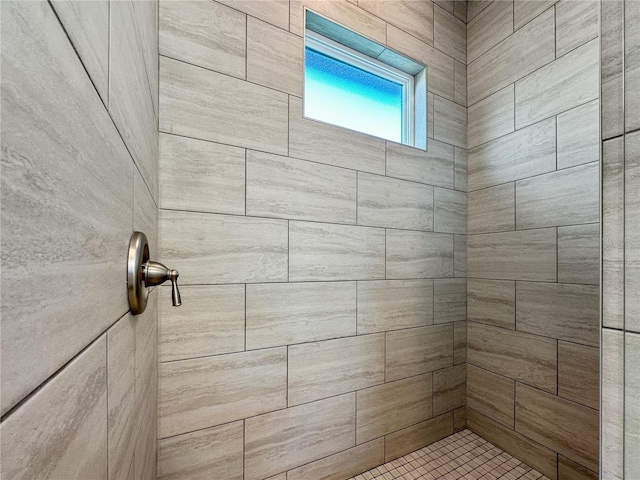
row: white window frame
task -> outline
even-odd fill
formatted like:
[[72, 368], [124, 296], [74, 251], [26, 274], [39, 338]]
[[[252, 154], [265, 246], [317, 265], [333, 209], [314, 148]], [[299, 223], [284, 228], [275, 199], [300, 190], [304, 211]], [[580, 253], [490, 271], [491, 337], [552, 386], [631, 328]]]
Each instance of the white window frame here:
[[[379, 61], [310, 30], [305, 31], [305, 56], [307, 47], [333, 58], [387, 80], [400, 84], [402, 88], [402, 123], [401, 128], [403, 144], [414, 145], [415, 132], [414, 119], [414, 76]], [[306, 57], [304, 63], [306, 67]]]

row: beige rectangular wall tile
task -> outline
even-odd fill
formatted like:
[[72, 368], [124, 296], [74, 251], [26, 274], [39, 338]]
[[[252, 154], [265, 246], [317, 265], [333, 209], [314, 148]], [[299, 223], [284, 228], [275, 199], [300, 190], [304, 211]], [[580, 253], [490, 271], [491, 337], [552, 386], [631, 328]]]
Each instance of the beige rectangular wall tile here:
[[[454, 188], [457, 190], [467, 192], [467, 150], [456, 147], [454, 155]], [[430, 145], [432, 147], [432, 141]]]
[[562, 341], [558, 341], [558, 395], [562, 397], [595, 409], [599, 409], [600, 391], [600, 382], [599, 367], [600, 359], [598, 347], [590, 347]]
[[448, 413], [432, 419], [427, 420], [385, 436], [385, 462], [389, 462], [395, 459], [413, 452], [421, 448], [431, 444], [453, 433], [452, 426], [452, 413]]
[[467, 39], [467, 31], [465, 23], [454, 16], [452, 12], [448, 12], [442, 8], [434, 6], [434, 46], [445, 53], [458, 61], [467, 64], [467, 58], [466, 45]]
[[468, 322], [467, 359], [468, 363], [550, 392], [555, 393], [557, 380], [557, 355], [556, 340], [514, 331], [482, 325], [472, 322]]
[[468, 193], [468, 218], [467, 222], [468, 230], [470, 234], [508, 231], [515, 230], [515, 182], [510, 182], [505, 184], [474, 191]]
[[438, 324], [464, 320], [466, 320], [467, 306], [467, 280], [464, 278], [457, 278], [453, 279], [434, 279], [434, 323]]
[[552, 479], [557, 479], [557, 453], [506, 427], [477, 412], [469, 407], [467, 410], [467, 420], [468, 428], [480, 435], [487, 440], [530, 465], [537, 470]]
[[[279, 154], [287, 154], [287, 109], [288, 99], [286, 94], [165, 57], [161, 57], [160, 66], [160, 131], [237, 146], [257, 149]], [[228, 92], [228, 95], [220, 95], [220, 92]]]
[[209, 478], [223, 478], [231, 480], [243, 480], [243, 421], [238, 421], [232, 423], [159, 440], [158, 445], [158, 479], [165, 480], [197, 480]]
[[436, 95], [434, 98], [434, 139], [462, 148], [467, 148], [467, 108]]
[[289, 97], [289, 156], [362, 171], [380, 174], [384, 174], [385, 166], [385, 144], [384, 140], [340, 127], [325, 124], [303, 118], [303, 105], [302, 100], [296, 97]]
[[457, 364], [466, 363], [467, 359], [467, 322], [455, 322], [454, 325], [454, 364], [459, 365]]
[[639, 431], [640, 423], [640, 347], [640, 334], [634, 333], [627, 331], [625, 334], [625, 345], [624, 349], [625, 361], [625, 412], [624, 447], [625, 467], [626, 477], [633, 476], [640, 472], [640, 460], [637, 453], [640, 449], [640, 435]]
[[357, 189], [358, 205], [357, 213], [359, 225], [418, 230], [432, 231], [434, 224], [434, 190], [431, 186], [364, 173], [358, 173]]
[[249, 16], [247, 20], [247, 81], [255, 83], [301, 97], [303, 93], [303, 66], [304, 44], [303, 39], [298, 36]]
[[160, 214], [159, 243], [160, 261], [178, 270], [183, 284], [231, 283], [287, 281], [287, 221], [280, 220], [242, 217], [162, 210]]
[[453, 428], [455, 433], [467, 428], [466, 417], [466, 406], [458, 409], [453, 412], [454, 418], [454, 423]]
[[467, 3], [466, 1], [454, 0], [453, 3], [453, 12], [455, 16], [464, 22], [468, 21], [467, 20]]
[[640, 6], [636, 3], [625, 4], [625, 76], [624, 80], [625, 96], [625, 132], [631, 132], [637, 130], [640, 126], [640, 83], [640, 35], [637, 27], [640, 23]]
[[467, 235], [454, 235], [454, 277], [466, 277], [467, 273]]
[[514, 85], [512, 84], [487, 97], [470, 107], [468, 111], [468, 142], [469, 148], [476, 146], [514, 131], [515, 127], [514, 92]]
[[358, 7], [362, 8], [372, 13], [378, 17], [394, 25], [398, 28], [427, 43], [433, 46], [434, 24], [434, 8], [432, 2], [417, 2], [409, 0], [403, 0], [396, 2], [369, 0], [362, 0], [358, 2]]
[[597, 472], [592, 471], [558, 454], [558, 475], [561, 480], [598, 480], [599, 476]]
[[598, 37], [599, 31], [599, 2], [592, 0], [562, 0], [556, 4], [556, 56], [559, 57], [567, 53], [594, 38]]
[[140, 424], [140, 430], [134, 452], [134, 477], [143, 480], [154, 480], [158, 479], [157, 472], [157, 419], [156, 395], [154, 394], [147, 403], [143, 419]]
[[447, 367], [453, 365], [453, 324], [440, 325], [393, 331], [386, 334], [386, 378], [387, 382]]
[[602, 417], [601, 464], [603, 478], [624, 479], [624, 474], [624, 377], [625, 371], [624, 332], [603, 327], [602, 334], [601, 413]]
[[356, 393], [348, 394], [250, 418], [245, 421], [245, 480], [258, 480], [280, 472], [288, 470], [341, 451], [354, 446], [355, 442]]
[[600, 268], [600, 225], [595, 223], [590, 225], [581, 225], [558, 228], [558, 281], [562, 283], [599, 284]]
[[429, 140], [427, 151], [391, 142], [386, 142], [386, 175], [389, 176], [452, 189], [454, 185], [454, 147], [434, 140]]
[[392, 230], [386, 230], [386, 274], [388, 279], [447, 277], [453, 276], [453, 235], [436, 233]]
[[515, 281], [467, 279], [467, 299], [468, 319], [474, 321], [508, 329], [515, 329]]
[[624, 227], [625, 243], [624, 252], [625, 256], [624, 273], [625, 313], [625, 329], [640, 333], [640, 245], [637, 240], [640, 236], [640, 131], [625, 135], [625, 169], [624, 180], [625, 202], [625, 222]]
[[[544, 12], [548, 13], [548, 9], [559, 0], [514, 0], [514, 25], [515, 29], [519, 29], [524, 25], [540, 15]], [[551, 10], [553, 13], [553, 9], [549, 9]]]
[[[160, 362], [171, 361], [239, 351], [245, 350], [245, 289], [243, 285], [222, 285], [216, 286], [201, 285], [197, 286], [181, 286], [180, 291], [183, 303], [180, 309], [174, 309], [168, 301], [159, 302], [159, 323], [158, 356]], [[160, 288], [162, 300], [166, 300], [170, 295], [169, 289], [164, 287]]]
[[[102, 335], [96, 342], [91, 345], [6, 419], [0, 425], [2, 456], [2, 464], [0, 470], [2, 477], [28, 480], [46, 475], [51, 478], [107, 478], [107, 392], [106, 335]], [[3, 5], [3, 16], [6, 11]]]
[[252, 352], [238, 353], [165, 363], [159, 365], [158, 423], [159, 427], [159, 439], [233, 421], [286, 407], [287, 349], [283, 347]]
[[246, 316], [246, 349], [253, 349], [315, 341], [352, 335], [356, 334], [356, 282], [331, 282], [327, 283], [313, 282], [311, 283], [284, 283], [247, 285]]
[[599, 83], [598, 40], [595, 39], [536, 71], [530, 75], [516, 82], [515, 92], [516, 112], [516, 128], [521, 128], [543, 119], [562, 112], [597, 98], [599, 94]]
[[515, 383], [513, 380], [507, 378], [490, 372], [472, 365], [467, 365], [466, 389], [467, 393], [467, 406], [472, 409], [512, 429], [514, 428]]
[[557, 153], [558, 169], [574, 166], [599, 160], [600, 156], [599, 133], [599, 118], [600, 114], [599, 101], [595, 100], [558, 115], [557, 120]]
[[621, 34], [624, 30], [624, 1], [608, 1], [601, 3], [601, 74], [602, 130], [602, 138], [606, 140], [624, 133], [623, 119], [624, 115], [624, 83], [623, 79], [624, 71], [624, 38]]
[[437, 95], [450, 100], [454, 100], [454, 59], [437, 49], [388, 23], [387, 30], [387, 46], [427, 66], [427, 86], [429, 91]]
[[249, 150], [247, 152], [246, 189], [247, 215], [328, 222], [356, 224], [356, 201], [357, 183], [356, 172], [320, 164]]
[[436, 416], [456, 409], [465, 406], [466, 402], [466, 365], [458, 365], [456, 366], [437, 371], [433, 373], [433, 414]]
[[372, 279], [383, 279], [385, 274], [385, 234], [383, 229], [377, 228], [316, 223], [296, 222], [291, 221], [289, 227], [289, 281], [318, 281]]
[[468, 157], [468, 182], [470, 191], [500, 184], [532, 176], [554, 171], [556, 167], [556, 126], [555, 119], [549, 119], [469, 150]]
[[[520, 331], [532, 333], [574, 342], [597, 346], [599, 342], [599, 286], [584, 285], [558, 284], [535, 282], [517, 282], [516, 289], [516, 328]], [[539, 301], [544, 297], [544, 302]]]
[[436, 187], [434, 190], [434, 231], [439, 232], [465, 234], [467, 231], [467, 193]]
[[469, 235], [467, 239], [468, 259], [468, 277], [523, 280], [544, 281], [556, 281], [556, 232], [554, 228], [489, 234]]
[[494, 1], [467, 24], [467, 61], [470, 63], [506, 38], [513, 33], [513, 2], [499, 1]]
[[[289, 4], [288, 0], [268, 0], [264, 3], [258, 3], [253, 0], [216, 0], [220, 3], [230, 6], [239, 11], [246, 13], [251, 16], [255, 17], [285, 30], [289, 28]], [[265, 4], [268, 5], [265, 9]]]
[[425, 375], [410, 378], [373, 387], [357, 392], [357, 420], [356, 443], [360, 444], [401, 429], [418, 423], [431, 417], [432, 405], [432, 377], [430, 373]]
[[372, 281], [358, 282], [357, 289], [357, 334], [364, 334], [413, 327], [425, 326], [433, 323], [433, 280], [388, 280], [386, 281]]
[[492, 3], [492, 0], [469, 0], [467, 3], [467, 22], [469, 23], [478, 15]]
[[369, 442], [365, 443], [306, 465], [296, 468], [287, 472], [287, 480], [302, 480], [317, 479], [321, 478], [325, 480], [344, 480], [345, 477], [354, 476], [380, 465], [385, 462], [384, 455], [384, 439], [380, 438]]
[[[468, 65], [468, 96], [469, 106], [473, 104], [541, 67], [555, 58], [554, 23], [554, 10], [550, 9], [504, 40], [488, 52]], [[486, 74], [491, 71], [491, 75]]]
[[244, 215], [245, 211], [245, 149], [184, 137], [160, 133], [160, 148], [159, 203], [161, 208], [170, 209]]
[[597, 411], [530, 387], [522, 384], [516, 384], [516, 431], [556, 451], [570, 459], [594, 471], [598, 471], [598, 457], [599, 449], [598, 444], [599, 416]]
[[247, 17], [238, 11], [215, 2], [187, 1], [168, 0], [160, 2], [160, 28], [159, 47], [161, 55], [243, 79], [245, 78], [245, 63], [247, 36]]
[[516, 229], [525, 229], [591, 223], [597, 223], [599, 219], [599, 164], [596, 162], [542, 175], [529, 179], [516, 181]]
[[384, 383], [385, 377], [385, 336], [383, 333], [288, 346], [288, 407], [365, 388]]
[[[454, 101], [459, 104], [465, 106], [467, 105], [467, 69], [466, 64], [456, 61], [454, 64]], [[457, 4], [462, 2], [456, 2]]]

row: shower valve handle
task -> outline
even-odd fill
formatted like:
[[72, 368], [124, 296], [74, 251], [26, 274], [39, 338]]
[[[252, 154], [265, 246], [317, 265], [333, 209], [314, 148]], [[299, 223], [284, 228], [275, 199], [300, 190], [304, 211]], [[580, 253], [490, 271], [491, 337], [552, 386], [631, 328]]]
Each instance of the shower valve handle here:
[[145, 265], [143, 265], [143, 280], [148, 288], [149, 287], [159, 285], [165, 283], [168, 279], [172, 284], [172, 303], [175, 308], [181, 305], [181, 298], [177, 282], [179, 274], [177, 270], [167, 268], [167, 267], [160, 263], [152, 261], [147, 261]]

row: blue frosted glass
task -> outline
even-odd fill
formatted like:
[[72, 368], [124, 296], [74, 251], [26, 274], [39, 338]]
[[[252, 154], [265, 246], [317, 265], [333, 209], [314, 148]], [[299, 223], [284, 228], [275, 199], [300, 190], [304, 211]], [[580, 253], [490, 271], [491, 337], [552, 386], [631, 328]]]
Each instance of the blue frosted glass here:
[[402, 140], [402, 85], [388, 80], [335, 59], [307, 47], [305, 62], [305, 116], [398, 142]]

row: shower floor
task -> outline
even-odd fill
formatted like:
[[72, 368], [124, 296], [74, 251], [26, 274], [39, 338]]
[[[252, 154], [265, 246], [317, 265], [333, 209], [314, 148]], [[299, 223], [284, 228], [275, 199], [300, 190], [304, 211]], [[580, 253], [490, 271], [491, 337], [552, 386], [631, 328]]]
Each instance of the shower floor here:
[[392, 480], [396, 479], [407, 480], [433, 480], [437, 479], [452, 480], [462, 479], [511, 480], [521, 479], [528, 480], [549, 480], [548, 478], [482, 438], [471, 431], [465, 429], [430, 445], [354, 477], [348, 480]]

